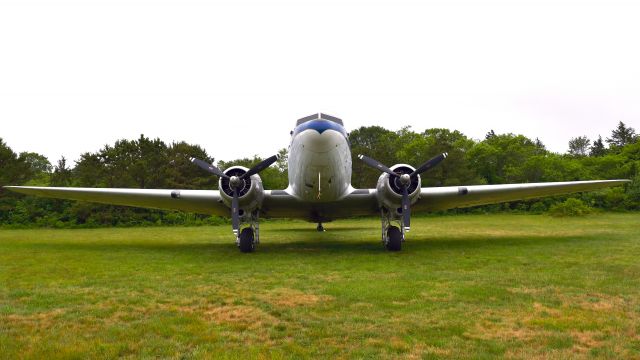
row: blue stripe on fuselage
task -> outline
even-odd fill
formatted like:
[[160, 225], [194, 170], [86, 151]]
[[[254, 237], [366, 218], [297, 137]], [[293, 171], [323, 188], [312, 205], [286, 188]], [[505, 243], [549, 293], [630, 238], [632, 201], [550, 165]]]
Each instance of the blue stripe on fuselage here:
[[317, 119], [319, 120], [311, 120], [301, 124], [295, 128], [293, 136], [295, 137], [300, 132], [311, 129], [316, 131], [321, 134], [327, 130], [333, 130], [342, 134], [346, 139], [347, 135], [343, 126], [333, 121], [325, 120]]

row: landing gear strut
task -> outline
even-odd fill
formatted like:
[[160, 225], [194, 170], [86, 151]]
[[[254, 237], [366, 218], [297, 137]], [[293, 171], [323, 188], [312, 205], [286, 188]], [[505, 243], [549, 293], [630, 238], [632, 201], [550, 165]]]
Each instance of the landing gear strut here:
[[405, 228], [401, 218], [401, 214], [397, 214], [389, 209], [383, 208], [381, 210], [382, 232], [382, 242], [386, 249], [390, 251], [400, 251], [402, 247], [402, 243], [405, 239]]
[[318, 223], [317, 227], [317, 231], [320, 232], [324, 232], [325, 230], [322, 224], [323, 223]]
[[255, 251], [256, 246], [259, 242], [259, 215], [257, 210], [246, 216], [241, 217], [241, 223], [248, 223], [249, 225], [241, 230], [239, 234], [236, 239], [236, 243], [241, 252], [246, 253]]

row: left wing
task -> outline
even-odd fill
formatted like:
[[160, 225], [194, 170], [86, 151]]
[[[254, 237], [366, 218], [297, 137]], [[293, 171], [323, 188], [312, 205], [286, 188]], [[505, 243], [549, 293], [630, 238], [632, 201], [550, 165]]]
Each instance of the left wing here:
[[443, 187], [421, 188], [420, 198], [416, 204], [412, 206], [412, 210], [425, 212], [490, 204], [521, 200], [557, 195], [595, 190], [623, 185], [631, 180], [596, 180], [591, 181], [556, 182], [491, 185], [457, 186]]
[[85, 201], [109, 204], [161, 209], [179, 210], [214, 215], [229, 216], [229, 208], [223, 204], [222, 199], [218, 190], [171, 190], [149, 189], [105, 188], [45, 187], [15, 186], [4, 186], [9, 190], [20, 193], [45, 197]]
[[[630, 180], [597, 180], [591, 181], [556, 182], [491, 185], [458, 186], [421, 188], [419, 198], [411, 207], [411, 213], [424, 213], [442, 210], [492, 204], [558, 195], [596, 190], [623, 185], [630, 182]], [[292, 197], [283, 197], [281, 202], [274, 202], [272, 197], [265, 197], [265, 202], [274, 207], [277, 212], [282, 211], [286, 217], [297, 217], [290, 211], [297, 206], [300, 213], [308, 213], [310, 208], [315, 208], [328, 217], [333, 219], [369, 215], [380, 215], [379, 205], [376, 189], [356, 189], [344, 198], [336, 202], [321, 204], [296, 204]]]
[[[598, 180], [588, 181], [533, 183], [496, 185], [482, 185], [421, 188], [419, 198], [416, 203], [411, 205], [412, 213], [423, 213], [448, 209], [490, 204], [595, 190], [611, 187], [624, 185], [631, 180]], [[313, 221], [326, 221], [357, 216], [380, 216], [380, 208], [376, 189], [354, 189], [347, 195], [338, 201], [322, 203], [314, 203], [301, 201], [284, 190], [266, 190], [262, 209], [264, 217], [275, 218], [298, 218]]]

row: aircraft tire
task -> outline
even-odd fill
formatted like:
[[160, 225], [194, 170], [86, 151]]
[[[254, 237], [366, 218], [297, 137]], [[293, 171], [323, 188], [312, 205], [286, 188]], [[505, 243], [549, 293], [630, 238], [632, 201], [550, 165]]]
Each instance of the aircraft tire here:
[[255, 248], [254, 233], [252, 227], [249, 227], [242, 229], [239, 238], [239, 248], [241, 252], [246, 253], [254, 252]]
[[390, 251], [400, 251], [402, 244], [402, 234], [398, 227], [394, 226], [390, 226], [387, 231], [388, 239], [385, 245], [386, 249]]

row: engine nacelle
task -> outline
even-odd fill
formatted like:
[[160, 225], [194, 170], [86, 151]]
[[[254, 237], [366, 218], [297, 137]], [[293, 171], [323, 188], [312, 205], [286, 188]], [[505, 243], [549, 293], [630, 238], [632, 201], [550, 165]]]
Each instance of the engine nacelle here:
[[[238, 198], [240, 210], [240, 216], [242, 216], [246, 213], [249, 213], [260, 207], [264, 198], [264, 191], [262, 182], [260, 176], [255, 174], [245, 179], [244, 178], [242, 186], [238, 189]], [[233, 192], [231, 188], [229, 179], [220, 178], [219, 183], [219, 190], [224, 203], [228, 206], [231, 207]], [[234, 166], [224, 170], [224, 173], [230, 177], [233, 176], [241, 176], [246, 173], [249, 169], [241, 166]]]
[[[379, 178], [377, 184], [377, 197], [380, 205], [394, 211], [399, 215], [402, 211], [402, 187], [400, 186], [399, 177], [391, 177], [388, 173], [383, 173]], [[410, 181], [411, 183], [408, 189], [409, 197], [411, 200], [411, 204], [414, 204], [418, 199], [420, 193], [421, 183], [421, 179], [419, 175]], [[389, 168], [394, 172], [400, 174], [410, 174], [416, 169], [411, 166], [406, 164], [397, 164]]]

